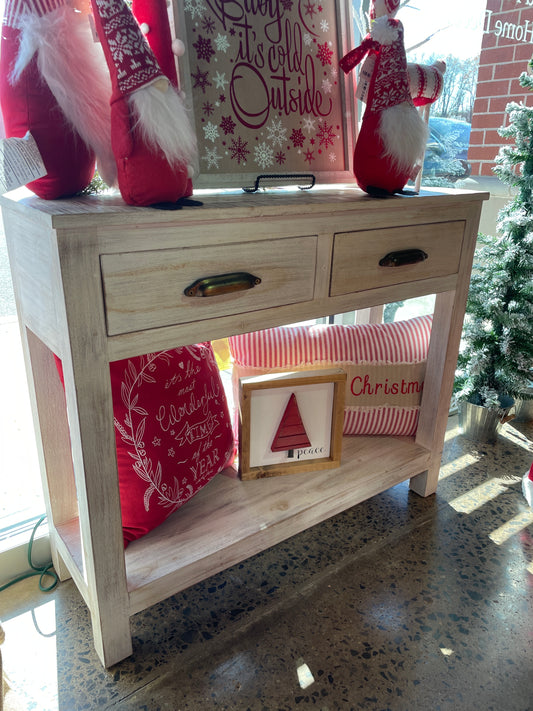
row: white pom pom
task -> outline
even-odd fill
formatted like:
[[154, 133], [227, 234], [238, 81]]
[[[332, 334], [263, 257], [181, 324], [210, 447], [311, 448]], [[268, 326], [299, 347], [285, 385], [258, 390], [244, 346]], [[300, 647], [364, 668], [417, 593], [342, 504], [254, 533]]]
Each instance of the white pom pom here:
[[171, 46], [172, 53], [177, 57], [180, 57], [184, 55], [185, 51], [185, 46], [182, 40], [176, 38], [172, 41]]
[[372, 26], [370, 34], [375, 41], [382, 45], [390, 45], [397, 41], [399, 36], [398, 27], [394, 22], [390, 22], [388, 17], [384, 16], [375, 20]]
[[144, 36], [145, 35], [146, 36], [150, 31], [150, 27], [147, 23], [143, 22], [140, 26], [140, 28]]

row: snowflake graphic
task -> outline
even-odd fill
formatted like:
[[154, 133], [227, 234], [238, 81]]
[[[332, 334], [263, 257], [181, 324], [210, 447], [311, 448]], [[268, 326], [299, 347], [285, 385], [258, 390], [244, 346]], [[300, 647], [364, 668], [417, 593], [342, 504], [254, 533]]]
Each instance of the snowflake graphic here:
[[270, 124], [270, 125], [266, 127], [268, 140], [272, 142], [274, 146], [282, 146], [287, 140], [287, 129], [282, 126], [281, 119], [273, 119]]
[[226, 35], [221, 35], [219, 32], [217, 36], [214, 41], [217, 51], [226, 53], [230, 46], [230, 45]]
[[320, 22], [320, 27], [322, 32], [325, 33], [329, 31], [329, 22], [325, 19]]
[[175, 455], [175, 451], [172, 447], [168, 449], [168, 456], [173, 458]]
[[326, 94], [332, 93], [331, 92], [333, 87], [332, 82], [328, 79], [326, 78], [322, 80], [322, 91]]
[[251, 152], [247, 149], [248, 141], [243, 141], [240, 135], [237, 139], [233, 139], [229, 148], [231, 154], [231, 158], [237, 161], [238, 164], [245, 163], [246, 157]]
[[202, 20], [201, 25], [203, 30], [208, 34], [213, 34], [215, 29], [215, 24], [214, 20], [210, 17], [204, 17]]
[[303, 119], [304, 130], [308, 133], [314, 132], [315, 130], [315, 120], [312, 116], [308, 116]]
[[307, 163], [308, 161], [310, 165], [312, 161], [315, 160], [313, 151], [312, 151], [308, 149], [305, 154], [304, 159]]
[[293, 2], [292, 0], [281, 0], [281, 4], [284, 9], [285, 10], [289, 12], [290, 12], [292, 8]]
[[216, 72], [215, 76], [213, 78], [214, 83], [216, 88], [224, 90], [228, 81], [226, 77], [225, 73]]
[[332, 79], [336, 79], [338, 75], [338, 68], [334, 65], [332, 65], [330, 69], [330, 74], [332, 78]]
[[307, 46], [311, 45], [313, 42], [313, 38], [311, 34], [309, 33], [304, 33], [303, 38], [304, 44]]
[[286, 160], [286, 156], [285, 152], [281, 151], [277, 151], [279, 152], [275, 155], [275, 160], [278, 165], [282, 165], [285, 161]]
[[154, 437], [152, 442], [153, 446], [160, 446], [161, 444], [161, 439], [157, 437]]
[[209, 121], [203, 128], [205, 137], [206, 140], [210, 140], [214, 143], [219, 136], [218, 126]]
[[205, 11], [206, 7], [203, 0], [185, 0], [184, 7], [186, 12], [190, 14], [192, 19], [195, 19], [196, 16], [201, 17]]
[[198, 41], [191, 44], [195, 47], [197, 54], [197, 58], [200, 60], [204, 60], [209, 64], [212, 57], [215, 53], [215, 51], [212, 46], [210, 38], [203, 38], [202, 35], [198, 35]]
[[317, 52], [316, 56], [322, 64], [322, 66], [326, 66], [328, 64], [332, 64], [331, 59], [333, 55], [333, 51], [328, 47], [328, 43], [324, 42], [323, 46], [319, 44], [317, 48]]
[[337, 157], [335, 152], [331, 151], [328, 155], [328, 158], [331, 163], [333, 163], [336, 161]]
[[327, 124], [327, 123], [324, 119], [324, 123], [318, 125], [317, 136], [319, 140], [319, 145], [322, 146], [326, 149], [331, 145], [333, 145], [335, 137], [335, 132], [332, 126]]
[[256, 163], [263, 169], [269, 167], [272, 163], [274, 158], [273, 155], [273, 149], [265, 141], [254, 147], [254, 158]]
[[196, 73], [191, 73], [191, 76], [194, 81], [193, 88], [200, 88], [204, 94], [207, 87], [212, 85], [208, 78], [209, 71], [202, 72], [198, 66], [197, 67]]
[[231, 116], [223, 116], [220, 124], [220, 128], [224, 131], [224, 135], [233, 134], [236, 124], [233, 120]]
[[207, 162], [207, 169], [213, 168], [218, 169], [221, 157], [222, 156], [218, 155], [216, 147], [208, 148], [207, 147], [205, 155], [201, 159]]
[[292, 142], [294, 147], [302, 147], [304, 143], [305, 138], [301, 129], [293, 129], [290, 138]]
[[305, 14], [309, 16], [312, 20], [313, 15], [316, 14], [316, 9], [314, 3], [310, 2], [310, 0], [309, 0], [305, 6], [304, 5]]
[[214, 107], [212, 103], [208, 101], [207, 101], [203, 104], [202, 109], [203, 113], [207, 116], [209, 116], [215, 111]]

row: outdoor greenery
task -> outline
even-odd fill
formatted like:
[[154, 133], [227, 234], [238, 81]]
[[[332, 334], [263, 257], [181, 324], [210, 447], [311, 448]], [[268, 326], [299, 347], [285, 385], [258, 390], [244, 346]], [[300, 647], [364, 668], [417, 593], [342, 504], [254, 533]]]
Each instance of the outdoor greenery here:
[[[533, 108], [513, 102], [506, 107], [510, 125], [499, 130], [501, 137], [514, 140], [500, 149], [494, 170], [501, 181], [517, 190], [516, 195], [499, 211], [496, 237], [480, 236], [468, 299], [466, 319], [456, 381], [456, 397], [483, 406], [498, 408], [503, 395], [523, 398], [532, 377], [533, 367]], [[533, 91], [533, 78], [524, 72], [519, 80], [522, 87]]]

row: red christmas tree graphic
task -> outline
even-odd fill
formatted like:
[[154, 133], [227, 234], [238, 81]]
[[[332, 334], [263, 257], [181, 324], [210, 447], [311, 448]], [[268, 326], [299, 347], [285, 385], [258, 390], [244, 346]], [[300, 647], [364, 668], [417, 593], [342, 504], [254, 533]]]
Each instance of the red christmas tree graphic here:
[[294, 448], [302, 448], [312, 446], [306, 432], [299, 410], [295, 394], [292, 393], [284, 412], [271, 446], [271, 451], [275, 452], [288, 450], [288, 456], [292, 457]]

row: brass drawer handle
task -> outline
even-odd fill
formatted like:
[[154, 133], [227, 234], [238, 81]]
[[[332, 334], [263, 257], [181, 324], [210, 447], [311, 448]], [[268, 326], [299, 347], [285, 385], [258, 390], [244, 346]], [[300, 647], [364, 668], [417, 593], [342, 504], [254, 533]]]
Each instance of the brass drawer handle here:
[[405, 250], [402, 250], [391, 252], [386, 255], [379, 261], [379, 265], [385, 267], [399, 267], [418, 263], [428, 259], [427, 253], [420, 249], [409, 249]]
[[261, 283], [261, 278], [255, 276], [246, 272], [235, 272], [231, 273], [207, 277], [197, 280], [183, 291], [185, 295], [191, 297], [210, 297], [249, 289]]

